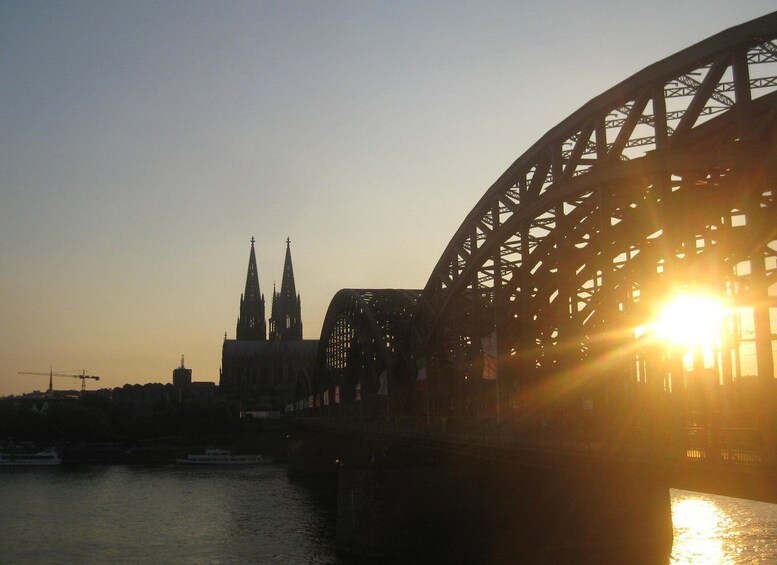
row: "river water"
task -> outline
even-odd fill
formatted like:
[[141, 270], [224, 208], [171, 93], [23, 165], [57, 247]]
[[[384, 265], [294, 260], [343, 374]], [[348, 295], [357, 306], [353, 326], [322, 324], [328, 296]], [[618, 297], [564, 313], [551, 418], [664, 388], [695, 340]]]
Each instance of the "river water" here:
[[[4, 563], [134, 563], [182, 563], [335, 564], [333, 493], [314, 485], [289, 479], [282, 465], [243, 468], [214, 468], [115, 466], [0, 470], [0, 560]], [[675, 537], [671, 564], [777, 563], [777, 505], [673, 490], [672, 502]]]

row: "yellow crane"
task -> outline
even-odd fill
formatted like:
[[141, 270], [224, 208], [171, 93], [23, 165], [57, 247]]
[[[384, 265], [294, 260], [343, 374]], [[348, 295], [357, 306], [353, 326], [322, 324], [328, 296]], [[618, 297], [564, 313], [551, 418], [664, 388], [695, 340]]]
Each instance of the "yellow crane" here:
[[54, 372], [51, 369], [48, 373], [44, 372], [34, 372], [20, 371], [18, 374], [49, 376], [49, 385], [48, 392], [50, 395], [53, 391], [53, 376], [63, 377], [77, 378], [81, 380], [81, 393], [85, 393], [85, 384], [87, 379], [99, 380], [101, 377], [94, 375], [87, 375], [85, 370], [81, 370], [79, 375], [78, 371], [60, 372]]

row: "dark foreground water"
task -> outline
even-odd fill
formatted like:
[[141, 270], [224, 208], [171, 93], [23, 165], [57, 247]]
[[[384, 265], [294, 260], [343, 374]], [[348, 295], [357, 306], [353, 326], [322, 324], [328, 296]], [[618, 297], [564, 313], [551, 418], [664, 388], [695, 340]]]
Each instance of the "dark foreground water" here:
[[326, 493], [286, 478], [285, 467], [272, 465], [256, 467], [163, 467], [113, 466], [80, 468], [0, 469], [0, 563], [131, 563], [136, 564], [193, 563], [334, 563], [334, 520]]
[[[288, 480], [283, 465], [246, 468], [207, 468], [115, 466], [82, 468], [0, 469], [0, 563], [246, 563], [271, 564], [338, 563], [334, 548], [334, 514], [331, 491], [313, 484]], [[777, 563], [777, 505], [672, 490], [675, 539], [672, 564]]]

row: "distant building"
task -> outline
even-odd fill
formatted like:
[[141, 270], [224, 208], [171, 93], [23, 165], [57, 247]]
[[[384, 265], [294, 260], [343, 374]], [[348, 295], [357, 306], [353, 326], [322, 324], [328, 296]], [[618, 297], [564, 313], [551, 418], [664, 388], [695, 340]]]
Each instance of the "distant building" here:
[[245, 291], [241, 297], [236, 339], [231, 340], [224, 336], [219, 392], [239, 400], [244, 410], [278, 410], [292, 398], [298, 381], [303, 380], [309, 381], [315, 362], [318, 340], [302, 340], [301, 299], [296, 290], [290, 247], [290, 239], [287, 238], [286, 254], [280, 292], [273, 291], [269, 338], [265, 335], [264, 298], [260, 293], [254, 246], [255, 241], [252, 237]]
[[192, 381], [192, 369], [186, 368], [184, 364], [184, 357], [182, 354], [181, 361], [181, 366], [173, 370], [173, 387], [177, 394], [177, 399], [179, 402], [190, 399], [203, 400], [208, 400], [212, 398], [216, 395], [217, 388], [215, 382], [201, 381], [202, 382]]
[[214, 398], [217, 392], [217, 386], [215, 382], [205, 381], [192, 381], [189, 391], [191, 399], [192, 398], [200, 400], [206, 400]]
[[173, 370], [173, 386], [177, 389], [185, 389], [190, 387], [192, 383], [192, 370], [184, 367], [184, 357], [182, 354], [181, 359], [181, 366]]

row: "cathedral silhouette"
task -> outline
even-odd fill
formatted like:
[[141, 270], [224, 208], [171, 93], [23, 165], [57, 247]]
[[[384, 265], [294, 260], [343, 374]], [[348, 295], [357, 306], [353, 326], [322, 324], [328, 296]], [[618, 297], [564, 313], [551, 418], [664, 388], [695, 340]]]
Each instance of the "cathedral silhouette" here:
[[303, 340], [300, 296], [296, 290], [289, 237], [286, 241], [286, 252], [280, 291], [273, 290], [268, 336], [265, 314], [265, 299], [260, 289], [255, 251], [255, 240], [252, 236], [245, 289], [240, 299], [239, 314], [236, 326], [236, 339], [230, 340], [225, 333], [222, 351], [222, 361], [220, 375], [220, 392], [238, 401], [243, 411], [281, 410], [292, 398], [297, 385], [306, 388], [314, 366], [318, 340]]

